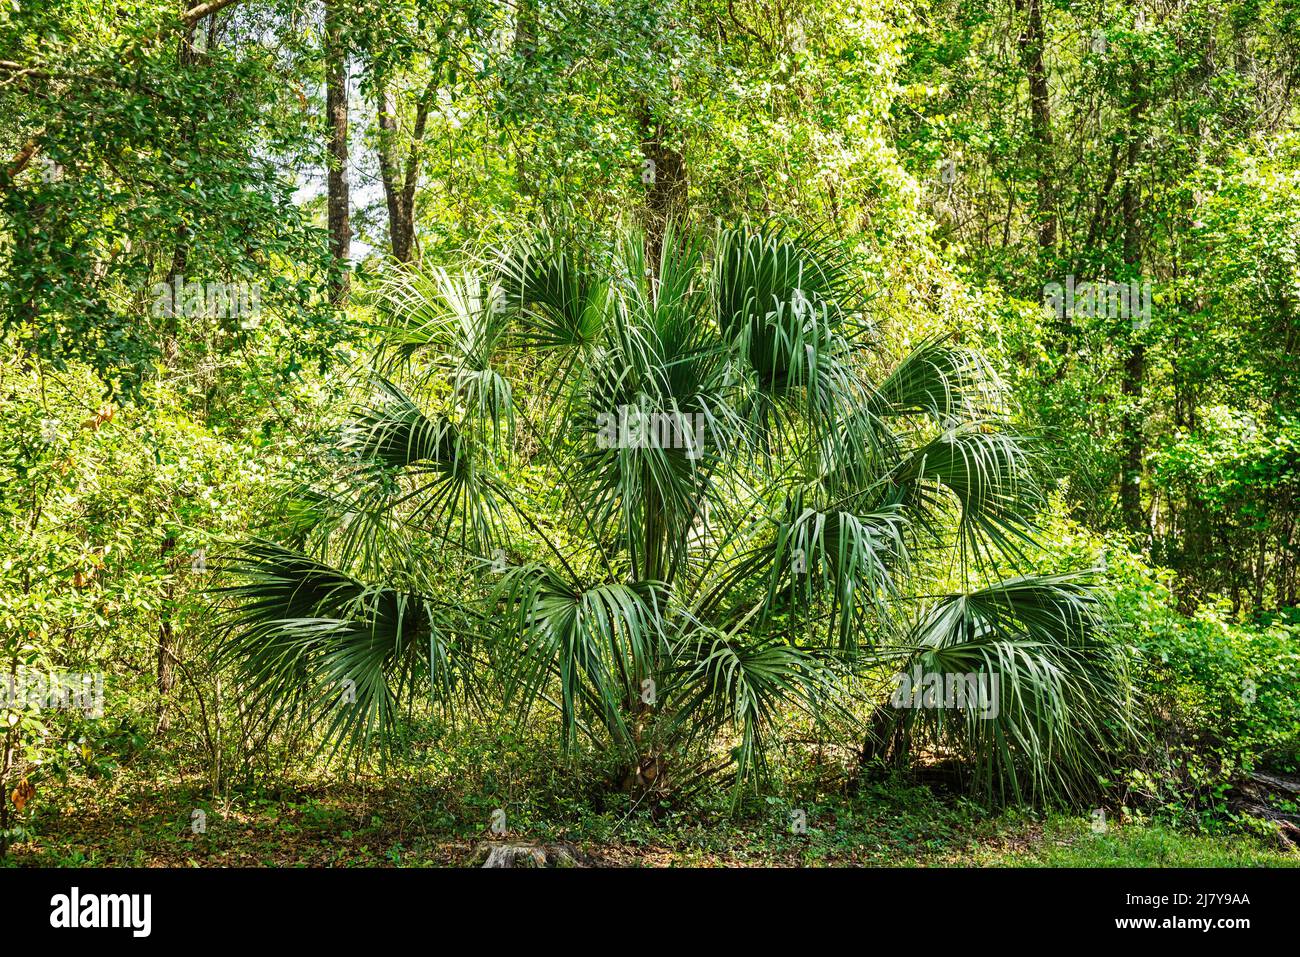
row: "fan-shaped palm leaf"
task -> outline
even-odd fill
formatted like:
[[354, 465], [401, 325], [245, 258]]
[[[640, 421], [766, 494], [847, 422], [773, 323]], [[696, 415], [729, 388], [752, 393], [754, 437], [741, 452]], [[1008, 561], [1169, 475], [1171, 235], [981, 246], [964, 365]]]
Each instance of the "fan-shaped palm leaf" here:
[[391, 587], [366, 584], [309, 556], [264, 541], [244, 544], [223, 566], [236, 582], [214, 589], [214, 594], [233, 603], [225, 624], [226, 638], [218, 648], [217, 664], [235, 666], [245, 687], [247, 708], [267, 719], [302, 718], [314, 725], [323, 720], [325, 741], [355, 745], [387, 741], [407, 689], [424, 680], [439, 701], [448, 705], [460, 677], [453, 662], [462, 652], [436, 618], [432, 601]]
[[954, 748], [971, 762], [978, 791], [991, 799], [1075, 801], [1097, 791], [1100, 775], [1133, 740], [1132, 702], [1121, 656], [1103, 636], [1099, 607], [1080, 575], [1017, 578], [936, 602], [917, 622], [910, 637], [914, 650], [876, 733], [881, 737]]

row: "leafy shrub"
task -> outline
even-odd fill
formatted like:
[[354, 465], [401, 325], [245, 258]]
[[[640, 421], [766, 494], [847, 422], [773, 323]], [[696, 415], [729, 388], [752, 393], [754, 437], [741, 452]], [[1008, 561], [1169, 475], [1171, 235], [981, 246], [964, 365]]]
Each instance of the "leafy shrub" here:
[[1254, 621], [1235, 620], [1226, 599], [1203, 603], [1190, 615], [1178, 612], [1173, 570], [1153, 567], [1123, 543], [1112, 543], [1060, 518], [1044, 535], [1052, 562], [1077, 566], [1090, 560], [1105, 568], [1100, 577], [1111, 608], [1111, 627], [1115, 638], [1128, 646], [1134, 658], [1133, 675], [1143, 693], [1147, 740], [1122, 784], [1124, 798], [1134, 797], [1165, 815], [1207, 821], [1222, 818], [1233, 782], [1257, 769], [1295, 770], [1300, 764], [1300, 624], [1281, 614]]

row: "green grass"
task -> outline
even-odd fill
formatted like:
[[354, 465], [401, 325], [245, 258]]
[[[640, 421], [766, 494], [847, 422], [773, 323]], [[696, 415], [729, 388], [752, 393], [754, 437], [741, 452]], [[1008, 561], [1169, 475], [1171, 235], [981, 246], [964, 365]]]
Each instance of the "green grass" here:
[[986, 866], [1100, 868], [1105, 867], [1197, 867], [1214, 868], [1300, 866], [1300, 853], [1281, 851], [1255, 836], [1247, 834], [1202, 835], [1183, 833], [1159, 824], [1129, 824], [1108, 827], [1104, 834], [1093, 833], [1089, 820], [1067, 817], [1050, 817], [1036, 838], [1022, 846], [1002, 848], [991, 845], [976, 845], [956, 864]]

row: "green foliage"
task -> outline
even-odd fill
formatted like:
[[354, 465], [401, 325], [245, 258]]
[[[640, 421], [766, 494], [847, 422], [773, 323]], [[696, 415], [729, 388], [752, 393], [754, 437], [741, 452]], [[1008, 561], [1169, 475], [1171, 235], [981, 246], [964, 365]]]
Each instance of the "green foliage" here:
[[154, 685], [163, 632], [176, 637], [168, 652], [174, 671], [187, 667], [184, 636], [198, 620], [187, 595], [201, 587], [212, 537], [249, 525], [251, 500], [267, 472], [248, 446], [197, 425], [182, 411], [176, 394], [155, 389], [151, 407], [103, 405], [104, 385], [86, 366], [73, 365], [61, 372], [40, 363], [10, 359], [0, 366], [0, 637], [4, 676], [29, 682], [51, 675], [89, 676], [104, 692], [95, 715], [28, 694], [0, 709], [5, 756], [1, 785], [6, 801], [17, 782], [25, 779], [39, 791], [74, 772], [102, 776], [146, 746], [161, 714], [176, 707], [175, 690]]
[[[1233, 819], [1247, 776], [1300, 764], [1297, 490], [1300, 196], [1294, 3], [1219, 0], [1166, 5], [811, 0], [795, 5], [744, 0], [367, 0], [331, 5], [331, 43], [318, 5], [239, 0], [188, 24], [173, 3], [0, 2], [0, 675], [22, 669], [103, 675], [106, 713], [0, 704], [0, 844], [29, 840], [59, 798], [107, 778], [184, 777], [167, 800], [215, 810], [234, 792], [264, 813], [292, 772], [413, 774], [439, 795], [413, 811], [464, 840], [498, 807], [527, 829], [587, 828], [601, 840], [679, 838], [702, 859], [762, 852], [804, 860], [898, 861], [916, 839], [938, 863], [974, 813], [878, 774], [938, 776], [985, 802], [1103, 803], [1211, 828]], [[1048, 822], [1066, 847], [1043, 862], [1220, 860], [1158, 826], [1096, 840]], [[912, 668], [998, 678], [1002, 709], [899, 707], [887, 684]], [[445, 860], [450, 852], [408, 848], [367, 808], [352, 815], [293, 794], [291, 826], [386, 842], [365, 860]], [[1043, 309], [1049, 288], [1065, 281], [1150, 283], [1150, 314]], [[331, 254], [338, 205], [319, 193], [330, 145], [349, 154], [352, 261]], [[681, 442], [611, 441], [626, 411], [691, 423]], [[321, 89], [329, 67], [348, 74], [349, 142], [338, 145]], [[809, 842], [791, 842], [783, 815], [810, 810]], [[699, 824], [727, 812], [746, 822], [713, 841]], [[222, 304], [232, 287], [256, 293], [255, 316]], [[342, 271], [352, 274], [346, 307], [330, 294]], [[851, 781], [868, 800], [831, 798]], [[105, 852], [62, 850], [70, 864]]]
[[[230, 35], [183, 33], [170, 3], [134, 2], [105, 19], [82, 5], [24, 4], [0, 23], [0, 48], [19, 61], [0, 91], [10, 134], [35, 145], [36, 157], [12, 183], [7, 168], [0, 189], [3, 236], [0, 255], [0, 318], [13, 343], [63, 368], [68, 359], [83, 359], [114, 388], [137, 396], [157, 357], [189, 345], [177, 304], [161, 305], [161, 284], [191, 281], [256, 284], [266, 313], [284, 320], [297, 339], [290, 362], [324, 355], [315, 333], [338, 334], [312, 280], [324, 274], [323, 237], [293, 198], [296, 183], [285, 167], [309, 156], [310, 121], [297, 101], [298, 82], [286, 82], [271, 51], [242, 41], [252, 25], [236, 24]], [[212, 317], [223, 329], [230, 350], [247, 334], [225, 313]]]
[[1104, 561], [1103, 583], [1112, 631], [1133, 655], [1130, 670], [1147, 702], [1144, 714], [1151, 740], [1135, 755], [1128, 776], [1113, 783], [1117, 801], [1133, 801], [1177, 821], [1213, 824], [1227, 816], [1229, 792], [1244, 775], [1263, 770], [1294, 772], [1300, 765], [1300, 705], [1294, 690], [1300, 686], [1300, 626], [1284, 617], [1268, 616], [1253, 622], [1234, 617], [1227, 601], [1203, 605], [1191, 616], [1179, 612], [1170, 570], [1153, 568], [1127, 548], [1115, 548], [1076, 526], [1057, 522], [1044, 538], [1055, 546], [1054, 563], [1069, 564], [1090, 559]]
[[1117, 579], [1116, 604], [1143, 658], [1146, 687], [1153, 700], [1160, 738], [1168, 749], [1165, 755], [1153, 751], [1154, 762], [1133, 774], [1133, 788], [1144, 797], [1160, 802], [1170, 816], [1201, 815], [1206, 819], [1226, 812], [1225, 794], [1239, 776], [1263, 769], [1293, 771], [1300, 767], [1300, 704], [1294, 690], [1300, 686], [1300, 626], [1282, 621], [1252, 624], [1233, 621], [1227, 602], [1201, 607], [1191, 619], [1174, 612], [1168, 584], [1145, 570], [1130, 569]]

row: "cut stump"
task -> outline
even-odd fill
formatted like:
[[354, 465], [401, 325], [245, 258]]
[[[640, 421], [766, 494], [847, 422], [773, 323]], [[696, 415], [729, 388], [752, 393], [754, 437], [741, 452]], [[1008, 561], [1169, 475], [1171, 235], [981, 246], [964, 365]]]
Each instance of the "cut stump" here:
[[567, 844], [544, 845], [519, 843], [484, 842], [477, 847], [471, 860], [471, 865], [486, 868], [561, 868], [589, 866], [589, 859], [574, 846]]

